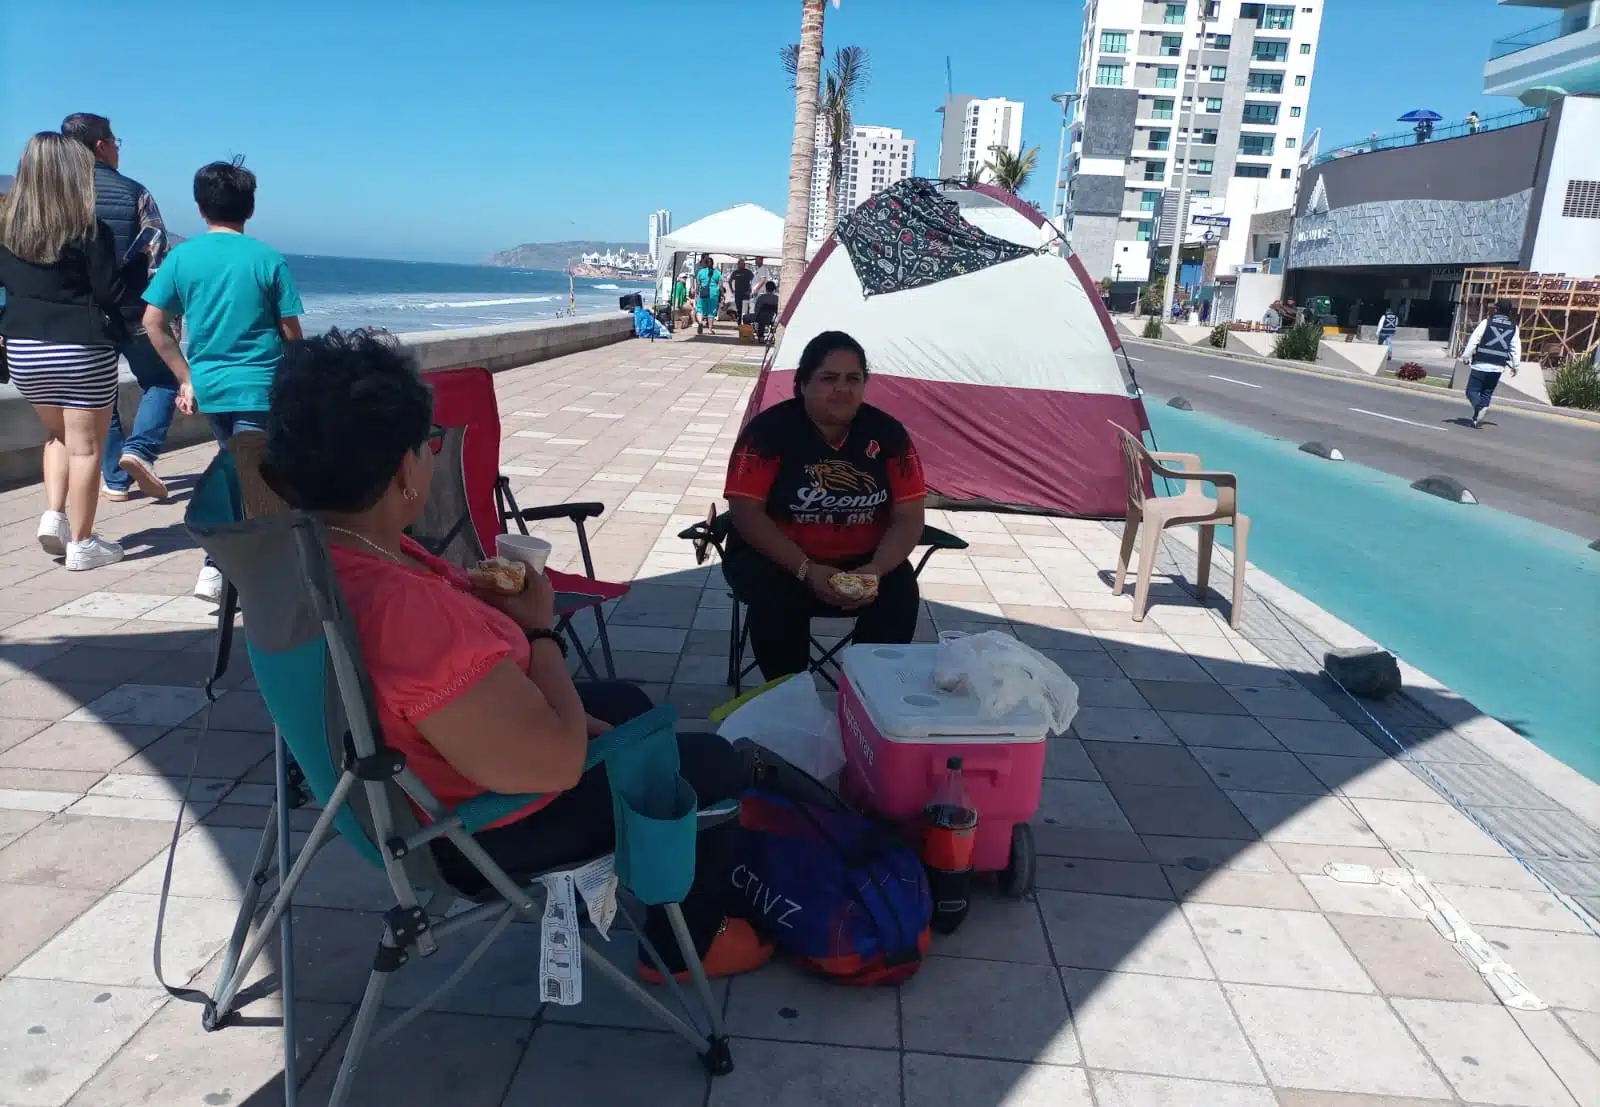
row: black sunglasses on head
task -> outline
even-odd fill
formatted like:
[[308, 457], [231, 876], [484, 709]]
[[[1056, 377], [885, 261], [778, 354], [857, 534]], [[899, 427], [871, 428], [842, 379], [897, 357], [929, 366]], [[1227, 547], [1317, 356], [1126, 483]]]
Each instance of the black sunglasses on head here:
[[430, 425], [429, 431], [424, 441], [431, 453], [438, 454], [442, 448], [443, 441], [447, 433], [447, 428], [435, 423]]

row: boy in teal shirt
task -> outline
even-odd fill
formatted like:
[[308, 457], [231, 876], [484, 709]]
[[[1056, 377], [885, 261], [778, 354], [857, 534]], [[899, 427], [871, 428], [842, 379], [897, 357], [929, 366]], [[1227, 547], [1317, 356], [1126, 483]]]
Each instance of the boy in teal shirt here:
[[[284, 257], [274, 249], [244, 233], [244, 224], [254, 215], [256, 179], [253, 173], [232, 162], [213, 162], [196, 172], [193, 195], [209, 233], [180, 244], [166, 257], [146, 288], [144, 322], [155, 348], [180, 382], [177, 407], [186, 414], [204, 413], [219, 444], [225, 449], [235, 434], [245, 430], [264, 430], [272, 382], [282, 359], [284, 342], [301, 339], [301, 300]], [[195, 586], [195, 596], [215, 602], [221, 599], [222, 577], [208, 559]], [[168, 329], [172, 316], [183, 315], [188, 347], [186, 356]]]

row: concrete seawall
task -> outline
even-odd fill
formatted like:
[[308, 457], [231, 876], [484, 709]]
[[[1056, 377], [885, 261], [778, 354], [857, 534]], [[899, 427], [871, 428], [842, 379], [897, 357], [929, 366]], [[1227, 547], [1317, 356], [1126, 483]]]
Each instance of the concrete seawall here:
[[[592, 315], [495, 326], [408, 333], [394, 336], [414, 355], [423, 371], [478, 366], [497, 372], [632, 338], [632, 316], [619, 311]], [[0, 385], [0, 488], [39, 480], [43, 432], [36, 415], [11, 384]], [[203, 418], [178, 416], [173, 423], [168, 445], [174, 448], [204, 440], [210, 433]], [[125, 428], [130, 426], [141, 393], [123, 361], [119, 404]]]

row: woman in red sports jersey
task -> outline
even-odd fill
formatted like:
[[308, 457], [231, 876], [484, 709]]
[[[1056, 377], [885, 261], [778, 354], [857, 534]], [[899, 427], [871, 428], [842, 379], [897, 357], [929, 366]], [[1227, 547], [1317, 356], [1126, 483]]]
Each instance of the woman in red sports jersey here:
[[[735, 445], [725, 489], [733, 524], [723, 571], [749, 609], [750, 645], [766, 678], [804, 671], [809, 663], [809, 620], [814, 617], [854, 616], [857, 642], [906, 643], [915, 635], [919, 605], [918, 581], [908, 560], [923, 531], [925, 487], [920, 460], [905, 428], [895, 418], [863, 401], [869, 373], [864, 349], [845, 332], [829, 331], [815, 336], [803, 350], [795, 376], [795, 398], [770, 407], [749, 422]], [[838, 590], [833, 578], [844, 571], [877, 578], [876, 594], [862, 601]]]

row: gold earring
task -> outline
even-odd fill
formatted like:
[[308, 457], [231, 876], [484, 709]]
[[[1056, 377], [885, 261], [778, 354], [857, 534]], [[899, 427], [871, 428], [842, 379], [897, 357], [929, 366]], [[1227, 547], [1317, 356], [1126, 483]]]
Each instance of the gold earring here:
[[404, 499], [408, 501], [415, 501], [419, 495], [416, 489], [407, 487], [403, 490], [402, 494]]

